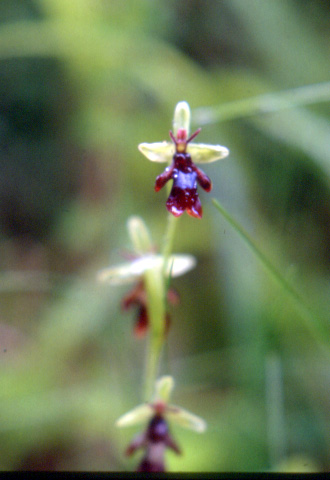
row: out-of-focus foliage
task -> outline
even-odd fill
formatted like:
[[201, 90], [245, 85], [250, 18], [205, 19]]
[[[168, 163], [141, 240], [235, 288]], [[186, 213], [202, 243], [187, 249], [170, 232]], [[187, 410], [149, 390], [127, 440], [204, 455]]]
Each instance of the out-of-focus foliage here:
[[[171, 470], [190, 471], [328, 470], [330, 462], [330, 366], [329, 284], [330, 274], [330, 93], [324, 93], [314, 103], [273, 111], [276, 93], [306, 85], [330, 82], [330, 3], [320, 0], [224, 0], [156, 1], [138, 0], [1, 0], [0, 5], [0, 266], [0, 413], [0, 469], [133, 470], [138, 459], [125, 460], [123, 451], [136, 431], [118, 431], [113, 424], [120, 415], [141, 402], [145, 344], [132, 338], [133, 317], [120, 311], [120, 301], [126, 287], [106, 287], [96, 284], [96, 270], [120, 262], [122, 253], [130, 248], [126, 232], [126, 219], [133, 214], [142, 215], [160, 247], [166, 225], [165, 192], [154, 193], [153, 186], [160, 165], [150, 163], [137, 151], [137, 143], [167, 140], [174, 106], [180, 100], [189, 101], [197, 129], [201, 108], [209, 107], [199, 141], [228, 146], [230, 158], [204, 168], [215, 185], [211, 194], [200, 193], [205, 213], [201, 221], [184, 216], [181, 220], [174, 251], [197, 255], [198, 267], [187, 276], [173, 280], [173, 286], [180, 292], [181, 304], [173, 310], [165, 373], [173, 374], [177, 385], [173, 401], [205, 418], [209, 430], [202, 436], [173, 427], [175, 436], [185, 455], [167, 457]], [[287, 288], [281, 288], [210, 201], [215, 196], [249, 233], [260, 250], [301, 297], [310, 314], [308, 321]], [[234, 102], [270, 93], [268, 108], [250, 114]]]

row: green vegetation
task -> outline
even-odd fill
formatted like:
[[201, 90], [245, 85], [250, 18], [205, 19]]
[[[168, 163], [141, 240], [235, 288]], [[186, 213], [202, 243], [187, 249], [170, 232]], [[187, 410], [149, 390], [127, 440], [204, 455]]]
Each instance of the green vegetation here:
[[176, 102], [186, 100], [192, 109], [192, 131], [202, 125], [199, 142], [225, 145], [231, 151], [228, 158], [202, 169], [213, 179], [212, 193], [199, 192], [204, 212], [202, 221], [184, 214], [177, 226], [172, 252], [195, 255], [198, 267], [170, 283], [180, 293], [181, 305], [170, 308], [171, 326], [163, 373], [175, 377], [173, 401], [207, 420], [208, 428], [203, 436], [173, 426], [173, 433], [184, 454], [167, 456], [171, 471], [305, 471], [328, 470], [330, 462], [329, 368], [330, 254], [330, 6], [322, 0], [195, 0], [178, 2], [161, 0], [2, 0], [0, 4], [0, 267], [0, 441], [0, 469], [95, 470], [134, 470], [138, 458], [126, 459], [123, 452], [137, 429], [117, 430], [115, 421], [142, 401], [145, 341], [133, 338], [134, 312], [121, 312], [120, 301], [128, 286], [105, 286], [96, 281], [97, 272], [104, 267], [122, 263], [131, 247], [126, 231], [126, 219], [135, 214], [144, 218], [158, 249], [162, 247], [167, 218], [166, 191], [154, 192], [154, 183], [164, 166], [150, 162], [137, 150], [138, 143], [169, 140], [168, 131]]

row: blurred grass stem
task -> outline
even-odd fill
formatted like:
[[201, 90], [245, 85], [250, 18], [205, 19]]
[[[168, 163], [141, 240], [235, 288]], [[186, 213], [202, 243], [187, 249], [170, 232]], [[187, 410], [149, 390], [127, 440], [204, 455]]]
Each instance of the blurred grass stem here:
[[259, 248], [254, 241], [245, 230], [225, 209], [216, 199], [213, 199], [213, 203], [217, 209], [236, 231], [253, 253], [259, 260], [268, 273], [284, 291], [288, 295], [295, 305], [305, 323], [305, 326], [309, 332], [319, 345], [323, 347], [328, 356], [330, 354], [329, 343], [329, 331], [322, 320], [318, 316], [306, 303], [303, 298], [288, 281], [277, 269], [267, 257]]
[[330, 101], [330, 81], [316, 84], [312, 84], [276, 93], [263, 94], [255, 97], [235, 101], [222, 104], [217, 106], [198, 108], [193, 111], [193, 119], [195, 123], [203, 125], [217, 122], [224, 121], [256, 115], [280, 111], [281, 110], [305, 105]]
[[272, 352], [266, 357], [265, 368], [265, 390], [266, 404], [268, 445], [270, 464], [272, 468], [276, 468], [285, 457], [286, 451], [285, 413], [283, 383], [282, 365], [281, 360], [278, 354]]

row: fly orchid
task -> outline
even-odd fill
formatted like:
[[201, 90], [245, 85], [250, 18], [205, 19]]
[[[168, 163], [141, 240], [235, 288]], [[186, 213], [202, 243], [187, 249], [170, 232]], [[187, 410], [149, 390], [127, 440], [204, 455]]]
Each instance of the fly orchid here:
[[174, 422], [183, 427], [202, 433], [206, 430], [206, 424], [204, 420], [197, 416], [175, 405], [168, 404], [169, 399], [174, 386], [174, 379], [170, 376], [165, 376], [156, 381], [155, 394], [152, 402], [140, 405], [119, 418], [116, 424], [120, 427], [132, 426], [147, 421], [147, 428], [135, 437], [126, 450], [126, 454], [130, 456], [137, 450], [141, 448], [146, 451], [138, 467], [137, 471], [146, 472], [165, 472], [165, 463], [164, 459], [166, 448], [169, 448], [178, 454], [182, 452], [172, 437], [169, 428], [168, 422]]
[[189, 105], [185, 102], [179, 102], [176, 107], [174, 115], [174, 133], [170, 130], [170, 136], [172, 142], [141, 143], [138, 147], [141, 153], [147, 157], [150, 161], [159, 162], [166, 162], [170, 165], [156, 178], [155, 187], [157, 193], [169, 180], [173, 180], [171, 191], [166, 203], [167, 210], [177, 217], [181, 215], [186, 211], [191, 216], [198, 218], [202, 218], [202, 207], [198, 196], [197, 183], [207, 192], [211, 191], [212, 187], [211, 181], [207, 175], [194, 164], [197, 163], [209, 163], [227, 157], [230, 151], [225, 147], [220, 145], [197, 144], [191, 142], [199, 133], [201, 129], [199, 129], [189, 137], [190, 113]]

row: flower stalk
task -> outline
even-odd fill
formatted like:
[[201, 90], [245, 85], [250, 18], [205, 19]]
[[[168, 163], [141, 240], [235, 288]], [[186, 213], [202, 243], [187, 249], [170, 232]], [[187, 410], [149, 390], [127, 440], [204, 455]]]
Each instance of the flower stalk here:
[[166, 322], [165, 295], [165, 285], [163, 273], [163, 269], [157, 268], [145, 272], [145, 276], [147, 297], [147, 301], [150, 323], [150, 334], [146, 360], [145, 377], [145, 383], [144, 394], [145, 400], [149, 400], [152, 393], [155, 381], [158, 375], [159, 365], [163, 346], [165, 338]]

